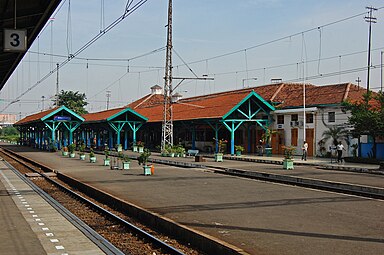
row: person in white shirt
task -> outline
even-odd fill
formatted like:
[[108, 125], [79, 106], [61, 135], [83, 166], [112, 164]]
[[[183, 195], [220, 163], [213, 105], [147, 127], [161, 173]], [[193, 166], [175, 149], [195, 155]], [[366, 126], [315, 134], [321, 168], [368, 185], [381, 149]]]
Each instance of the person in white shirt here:
[[341, 142], [340, 140], [337, 146], [336, 145], [337, 149], [337, 155], [338, 157], [337, 162], [339, 162], [337, 163], [342, 162], [342, 151], [346, 149], [344, 147]]
[[305, 160], [306, 162], [307, 158], [308, 148], [308, 144], [305, 140], [302, 147], [303, 152], [302, 156], [302, 160]]

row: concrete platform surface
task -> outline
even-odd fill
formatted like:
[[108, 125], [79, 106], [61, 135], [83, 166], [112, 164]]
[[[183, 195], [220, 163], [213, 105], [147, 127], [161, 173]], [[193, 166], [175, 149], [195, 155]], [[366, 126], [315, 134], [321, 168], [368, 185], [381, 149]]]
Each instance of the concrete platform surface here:
[[[180, 168], [163, 165], [155, 165], [155, 175], [144, 176], [143, 171], [136, 161], [132, 161], [130, 170], [111, 170], [101, 164], [103, 156], [99, 155], [96, 164], [74, 158], [63, 157], [58, 153], [49, 153], [23, 147], [13, 147], [24, 155], [123, 199], [169, 218], [175, 221], [213, 236], [239, 247], [252, 254], [370, 254], [381, 254], [384, 249], [384, 201], [303, 188], [219, 175], [206, 170], [190, 168]], [[348, 178], [357, 183], [364, 177], [367, 184], [377, 185], [375, 177], [382, 181], [382, 176], [333, 171], [328, 173], [309, 165], [296, 168], [290, 173], [305, 176], [312, 174], [321, 178], [326, 175], [343, 179]], [[283, 172], [277, 164], [275, 169], [265, 169], [274, 166], [245, 162], [243, 167]], [[237, 165], [241, 163], [226, 160], [222, 163], [213, 163], [208, 160], [207, 164]], [[193, 162], [193, 158], [181, 159]]]
[[0, 238], [1, 242], [0, 249], [0, 254], [5, 255], [7, 254], [12, 255], [18, 254], [22, 255], [29, 254], [34, 254], [38, 255], [45, 254], [55, 254], [59, 255], [70, 254], [105, 254], [81, 232], [75, 227], [52, 207], [29, 186], [4, 164], [4, 161], [0, 161]]

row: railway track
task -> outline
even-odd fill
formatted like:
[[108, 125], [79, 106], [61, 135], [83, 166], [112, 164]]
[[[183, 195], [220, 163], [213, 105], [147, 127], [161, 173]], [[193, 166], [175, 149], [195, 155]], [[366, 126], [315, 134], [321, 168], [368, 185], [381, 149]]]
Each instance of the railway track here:
[[[59, 180], [56, 175], [52, 175], [52, 170], [29, 159], [22, 157], [14, 152], [2, 149], [0, 154], [10, 166], [18, 171], [20, 176], [31, 185], [35, 185], [34, 189], [39, 193], [55, 207], [61, 211], [64, 211], [64, 216], [71, 219], [80, 230], [92, 240], [107, 254], [149, 254], [153, 255], [166, 254], [188, 254], [192, 255], [205, 253], [182, 244], [139, 223], [135, 220], [89, 197]], [[31, 176], [27, 178], [22, 175]]]

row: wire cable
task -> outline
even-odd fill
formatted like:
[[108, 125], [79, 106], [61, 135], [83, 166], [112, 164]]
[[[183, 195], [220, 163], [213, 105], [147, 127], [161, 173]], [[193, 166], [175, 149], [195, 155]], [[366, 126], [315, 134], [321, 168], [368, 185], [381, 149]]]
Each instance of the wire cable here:
[[[133, 8], [128, 10], [126, 9], [124, 13], [109, 25], [102, 31], [95, 36], [74, 53], [69, 55], [67, 59], [61, 63], [53, 70], [52, 70], [48, 73], [42, 78], [29, 88], [18, 96], [15, 100], [11, 102], [3, 108], [0, 112], [1, 113], [5, 111], [10, 105], [14, 103], [26, 94], [39, 85], [54, 73], [64, 66], [69, 62], [75, 57], [81, 53], [89, 47], [95, 42], [107, 33], [126, 18], [148, 1], [149, 0], [139, 0], [136, 4], [131, 7]], [[133, 2], [133, 0], [130, 1]]]

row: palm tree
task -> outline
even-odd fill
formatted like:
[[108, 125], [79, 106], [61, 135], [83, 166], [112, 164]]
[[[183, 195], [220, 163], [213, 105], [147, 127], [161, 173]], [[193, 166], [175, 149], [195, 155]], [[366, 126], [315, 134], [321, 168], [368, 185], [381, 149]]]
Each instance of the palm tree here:
[[330, 139], [332, 139], [332, 143], [336, 146], [338, 143], [338, 141], [343, 140], [349, 145], [348, 132], [344, 127], [332, 126], [334, 127], [329, 127], [329, 129], [323, 132], [322, 136], [323, 136], [322, 140], [325, 142], [329, 140]]

